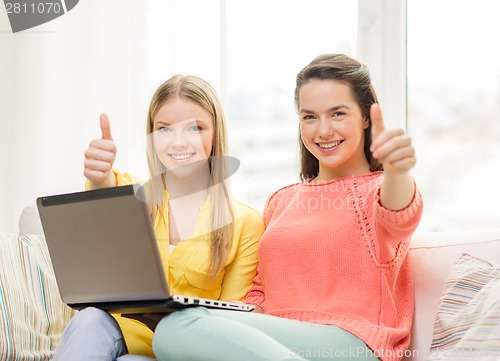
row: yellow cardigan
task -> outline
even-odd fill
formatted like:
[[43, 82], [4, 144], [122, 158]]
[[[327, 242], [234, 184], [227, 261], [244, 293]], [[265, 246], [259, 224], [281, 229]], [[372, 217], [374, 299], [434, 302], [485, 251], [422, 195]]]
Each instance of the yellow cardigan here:
[[[258, 249], [258, 245], [264, 229], [263, 222], [259, 212], [249, 206], [237, 201], [232, 202], [234, 214], [233, 237], [230, 251], [224, 268], [215, 278], [211, 278], [209, 274], [210, 254], [210, 245], [203, 235], [210, 226], [208, 222], [209, 218], [210, 205], [207, 200], [203, 205], [192, 237], [177, 244], [171, 254], [169, 250], [169, 236], [168, 225], [163, 222], [161, 217], [157, 217], [154, 226], [156, 236], [165, 273], [171, 293], [182, 294], [214, 299], [229, 300], [242, 300], [253, 283], [253, 278], [256, 272]], [[130, 354], [137, 354], [155, 358], [152, 348], [153, 332], [141, 322], [117, 315], [113, 315], [121, 327]], [[135, 179], [126, 173], [122, 174], [115, 172], [118, 186], [135, 183]], [[164, 218], [168, 220], [168, 195], [166, 192], [163, 212]]]

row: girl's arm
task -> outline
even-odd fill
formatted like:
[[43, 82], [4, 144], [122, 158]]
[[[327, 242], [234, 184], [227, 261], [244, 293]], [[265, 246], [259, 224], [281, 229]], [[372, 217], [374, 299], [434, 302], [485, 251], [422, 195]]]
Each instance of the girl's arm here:
[[378, 159], [383, 164], [384, 170], [384, 179], [380, 193], [380, 201], [382, 206], [391, 210], [401, 210], [407, 207], [411, 202], [415, 195], [415, 185], [409, 171], [416, 164], [415, 152], [411, 142], [411, 138], [401, 129], [386, 130], [381, 111], [380, 106], [376, 103], [371, 106], [370, 114], [372, 125], [372, 144], [370, 149], [374, 158]]
[[233, 260], [226, 267], [220, 299], [225, 300], [243, 300], [247, 291], [249, 290], [253, 283], [253, 279], [256, 273], [257, 262], [258, 258], [258, 247], [264, 228], [262, 219], [258, 211], [245, 206], [244, 213], [240, 219], [235, 220], [235, 224], [233, 240], [234, 243], [232, 247], [237, 247]]

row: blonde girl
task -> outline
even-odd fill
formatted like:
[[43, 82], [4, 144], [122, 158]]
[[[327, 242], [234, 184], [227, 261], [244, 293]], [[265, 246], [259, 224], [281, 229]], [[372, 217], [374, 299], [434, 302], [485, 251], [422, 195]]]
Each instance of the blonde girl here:
[[[250, 287], [256, 271], [258, 245], [263, 229], [263, 222], [258, 212], [250, 207], [231, 198], [225, 181], [235, 169], [234, 159], [227, 157], [227, 137], [224, 113], [214, 89], [204, 80], [195, 76], [176, 75], [169, 79], [158, 88], [152, 98], [147, 117], [147, 148], [148, 162], [151, 178], [144, 186], [165, 272], [171, 293], [175, 293], [222, 300], [242, 300]], [[113, 318], [103, 311], [89, 308], [78, 313], [67, 327], [55, 355], [55, 360], [150, 360], [156, 358], [152, 350], [153, 330], [161, 317], [157, 315], [144, 315], [133, 318], [118, 316]], [[100, 120], [102, 138], [93, 140], [85, 153], [85, 174], [88, 189], [119, 186], [137, 182], [129, 173], [122, 174], [113, 168], [116, 152], [116, 146], [112, 139], [110, 123], [107, 116], [103, 114]]]

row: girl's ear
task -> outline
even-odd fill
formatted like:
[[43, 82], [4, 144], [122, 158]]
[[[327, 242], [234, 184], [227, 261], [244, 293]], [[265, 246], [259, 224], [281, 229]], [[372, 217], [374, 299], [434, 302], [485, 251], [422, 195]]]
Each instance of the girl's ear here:
[[370, 119], [368, 117], [364, 116], [364, 129], [367, 129], [370, 125]]

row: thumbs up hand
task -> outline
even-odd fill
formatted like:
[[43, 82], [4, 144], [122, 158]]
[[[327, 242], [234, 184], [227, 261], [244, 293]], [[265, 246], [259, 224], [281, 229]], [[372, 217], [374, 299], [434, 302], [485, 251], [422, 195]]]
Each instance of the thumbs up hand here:
[[101, 114], [100, 119], [100, 126], [102, 134], [102, 139], [107, 140], [112, 140], [111, 132], [110, 127], [109, 119], [106, 114]]
[[110, 123], [106, 114], [101, 114], [100, 119], [100, 126], [102, 134], [102, 139], [95, 139], [90, 142], [89, 147], [85, 152], [84, 173], [85, 177], [91, 182], [92, 189], [116, 186], [116, 180], [112, 168], [115, 158], [117, 149], [111, 135]]
[[394, 129], [386, 130], [381, 110], [379, 104], [374, 103], [370, 109], [370, 114], [372, 125], [372, 144], [370, 149], [374, 158], [378, 159], [383, 165], [385, 174], [403, 174], [408, 172], [416, 163], [415, 152], [411, 142], [411, 138], [401, 129]]

